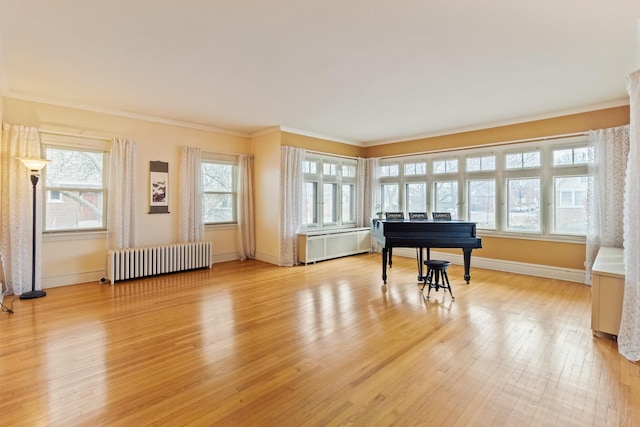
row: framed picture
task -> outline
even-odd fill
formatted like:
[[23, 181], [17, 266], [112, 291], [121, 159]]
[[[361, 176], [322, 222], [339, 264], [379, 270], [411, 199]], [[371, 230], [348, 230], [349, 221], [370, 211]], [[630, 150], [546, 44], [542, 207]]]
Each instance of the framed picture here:
[[150, 161], [150, 208], [149, 213], [153, 214], [158, 213], [169, 213], [168, 184], [169, 179], [168, 168], [168, 163], [159, 161]]

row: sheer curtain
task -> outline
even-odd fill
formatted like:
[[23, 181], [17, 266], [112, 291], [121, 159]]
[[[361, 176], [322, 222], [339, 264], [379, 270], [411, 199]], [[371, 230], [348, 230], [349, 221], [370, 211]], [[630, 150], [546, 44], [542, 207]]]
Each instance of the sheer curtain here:
[[621, 322], [618, 338], [618, 349], [623, 356], [632, 361], [640, 361], [640, 253], [640, 217], [639, 213], [640, 207], [639, 199], [640, 193], [640, 175], [638, 171], [640, 164], [640, 132], [638, 128], [640, 124], [640, 69], [629, 75], [628, 82], [628, 89], [630, 97], [630, 148], [625, 189], [624, 220], [624, 236], [625, 246], [624, 253], [626, 272], [624, 293]]
[[589, 181], [587, 193], [587, 228], [585, 268], [586, 272], [585, 283], [591, 284], [591, 270], [600, 246], [623, 248], [623, 218], [624, 196], [625, 168], [629, 153], [629, 126], [622, 126], [617, 128], [603, 129], [589, 132], [589, 146], [593, 151], [594, 159], [589, 165]]
[[181, 242], [191, 242], [204, 240], [204, 227], [202, 207], [202, 194], [201, 149], [190, 147], [183, 147], [181, 155], [180, 184], [180, 194], [181, 200], [179, 212], [179, 238]]
[[238, 169], [239, 182], [238, 201], [238, 224], [239, 254], [241, 260], [250, 259], [254, 259], [256, 250], [255, 239], [254, 209], [253, 198], [253, 169], [254, 157], [250, 155], [240, 155]]
[[109, 171], [109, 197], [107, 223], [108, 230], [107, 237], [107, 249], [114, 249], [135, 247], [137, 242], [136, 235], [136, 189], [138, 185], [136, 170], [138, 166], [136, 162], [136, 142], [121, 138], [113, 138], [110, 156]]
[[[30, 180], [30, 172], [16, 157], [33, 158], [42, 158], [39, 129], [35, 128], [7, 124], [3, 124], [2, 135], [2, 147], [0, 153], [0, 169], [1, 173], [0, 196], [1, 203], [0, 218], [0, 252], [5, 281], [1, 293], [18, 295], [31, 290], [32, 279], [31, 274], [32, 262], [33, 192]], [[41, 289], [41, 251], [42, 243], [41, 216], [36, 224], [36, 258], [35, 281], [36, 289]], [[41, 179], [37, 185], [36, 204], [37, 214], [42, 216], [42, 192], [43, 184]]]
[[380, 158], [358, 158], [358, 173], [356, 193], [357, 200], [356, 203], [356, 227], [366, 227], [370, 226], [371, 218], [374, 212], [374, 208], [377, 203], [377, 196], [376, 191], [379, 179], [378, 175]]
[[305, 149], [287, 146], [281, 147], [280, 208], [281, 215], [280, 228], [280, 266], [290, 266], [298, 264], [297, 251], [297, 234], [300, 230], [302, 225], [302, 205], [303, 183], [302, 163], [304, 159]]

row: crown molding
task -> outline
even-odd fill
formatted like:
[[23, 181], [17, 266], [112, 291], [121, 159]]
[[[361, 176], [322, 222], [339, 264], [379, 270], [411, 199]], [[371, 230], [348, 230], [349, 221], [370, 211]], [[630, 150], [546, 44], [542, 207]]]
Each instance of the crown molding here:
[[357, 146], [361, 146], [361, 147], [365, 146], [364, 144], [349, 140], [337, 138], [320, 134], [315, 133], [292, 128], [284, 127], [281, 126], [280, 129], [281, 131], [320, 139], [346, 144]]
[[77, 103], [67, 102], [9, 91], [4, 96], [8, 98], [40, 103], [98, 113], [112, 115], [120, 117], [174, 126], [217, 133], [221, 134], [246, 138], [251, 137], [246, 133], [184, 121], [176, 120], [141, 114], [120, 110], [89, 106]]

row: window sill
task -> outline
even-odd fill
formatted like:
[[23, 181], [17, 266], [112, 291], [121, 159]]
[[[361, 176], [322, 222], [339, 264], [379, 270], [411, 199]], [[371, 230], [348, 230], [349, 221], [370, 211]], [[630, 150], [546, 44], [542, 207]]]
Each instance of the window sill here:
[[107, 230], [92, 230], [82, 231], [78, 231], [71, 231], [51, 232], [47, 232], [43, 233], [43, 242], [57, 242], [64, 241], [85, 240], [102, 239], [106, 239]]

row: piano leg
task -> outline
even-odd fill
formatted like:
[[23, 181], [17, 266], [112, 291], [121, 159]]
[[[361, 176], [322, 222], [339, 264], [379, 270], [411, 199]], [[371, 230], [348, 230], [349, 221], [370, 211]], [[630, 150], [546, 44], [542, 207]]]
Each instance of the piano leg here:
[[419, 282], [424, 280], [423, 271], [424, 259], [423, 252], [423, 248], [419, 247], [421, 248], [416, 248], [416, 257], [418, 265], [418, 274], [417, 279]]
[[382, 275], [383, 283], [387, 284], [387, 274], [386, 272], [387, 264], [388, 250], [386, 247], [382, 249]]
[[470, 281], [470, 262], [472, 249], [470, 248], [464, 248], [463, 250], [464, 264], [464, 280], [465, 280], [468, 285]]

